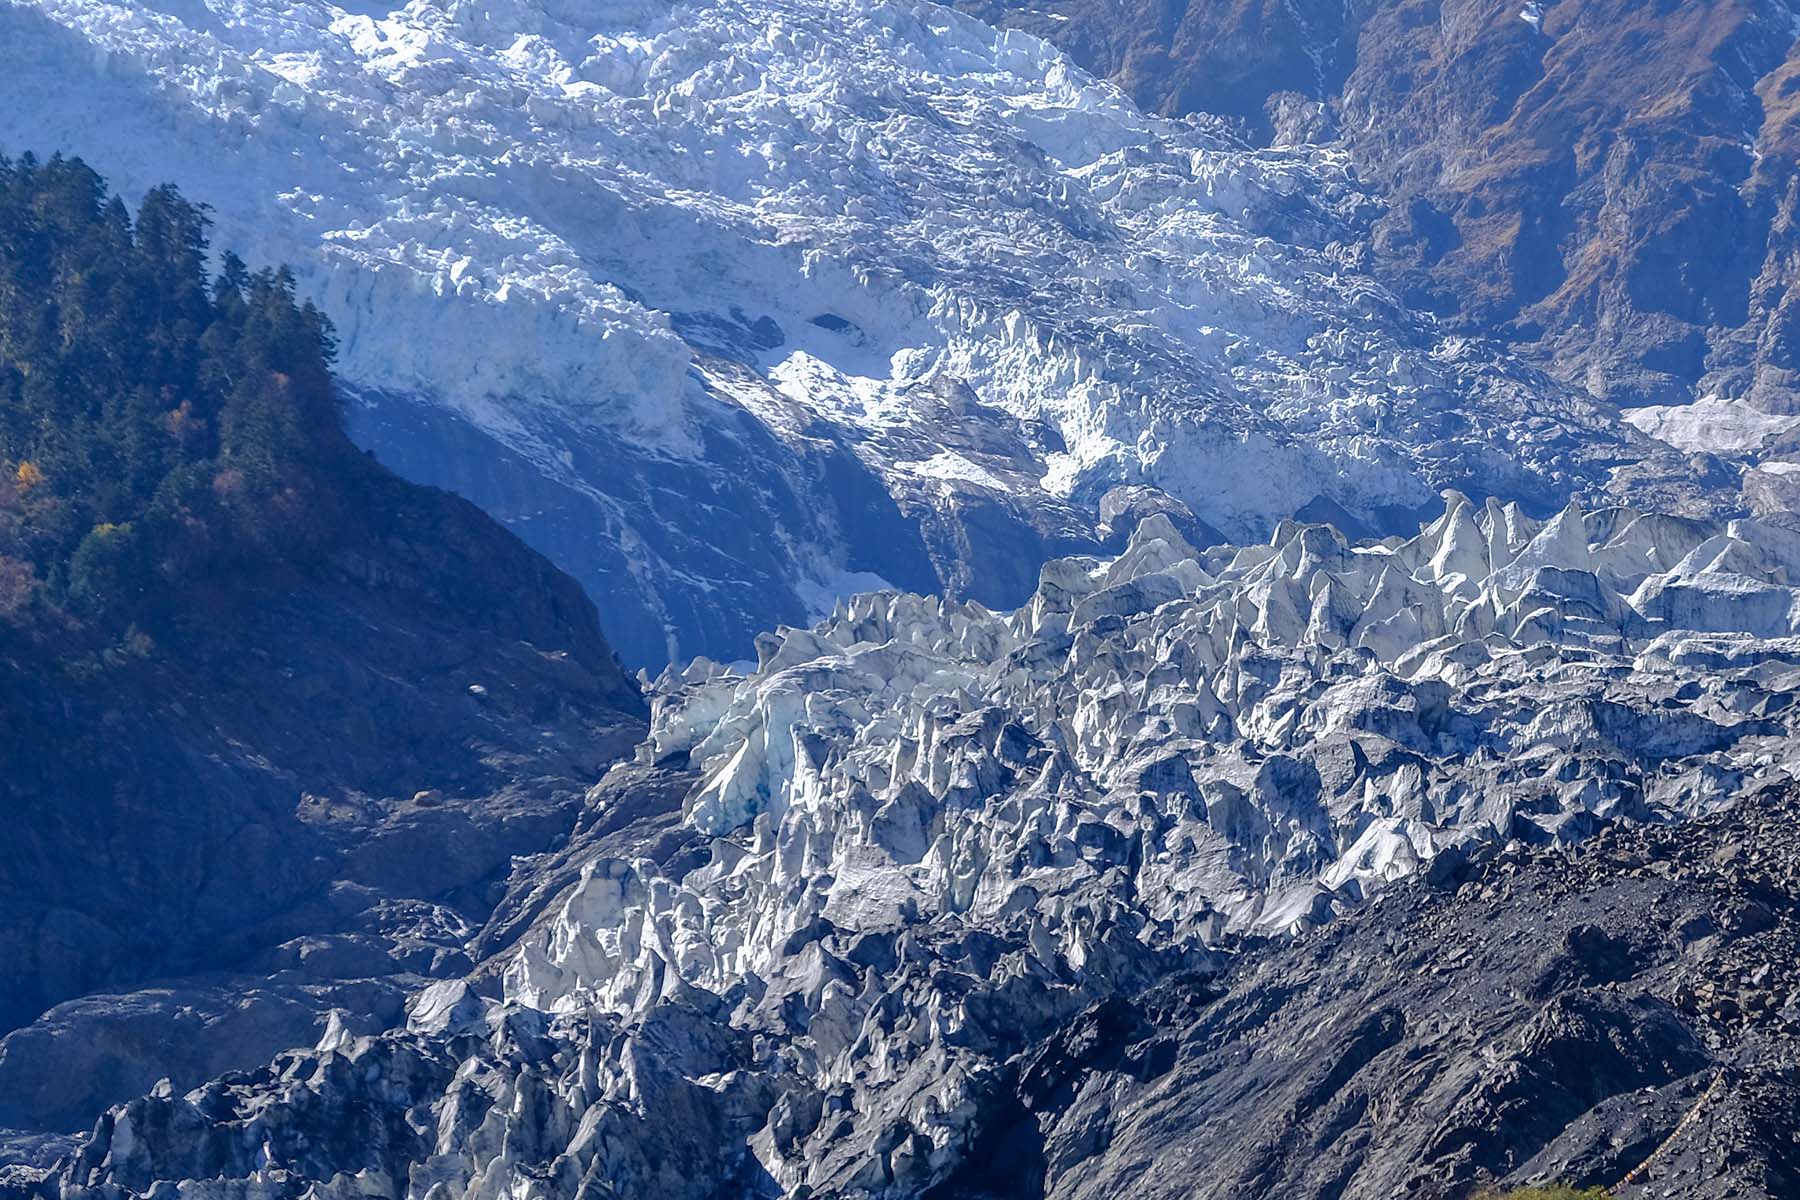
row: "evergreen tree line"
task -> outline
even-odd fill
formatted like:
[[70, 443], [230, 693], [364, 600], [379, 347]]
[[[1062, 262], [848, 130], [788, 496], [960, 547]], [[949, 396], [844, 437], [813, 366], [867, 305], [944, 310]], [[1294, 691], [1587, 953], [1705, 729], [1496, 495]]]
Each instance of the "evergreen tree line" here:
[[151, 190], [134, 217], [79, 158], [0, 160], [0, 621], [22, 627], [49, 619], [87, 623], [135, 617], [186, 586], [305, 553], [325, 539], [331, 520], [319, 472], [348, 450], [330, 369], [335, 345], [329, 321], [309, 303], [298, 303], [288, 269], [250, 271], [233, 254], [222, 254], [217, 277], [207, 280], [208, 216], [169, 185]]

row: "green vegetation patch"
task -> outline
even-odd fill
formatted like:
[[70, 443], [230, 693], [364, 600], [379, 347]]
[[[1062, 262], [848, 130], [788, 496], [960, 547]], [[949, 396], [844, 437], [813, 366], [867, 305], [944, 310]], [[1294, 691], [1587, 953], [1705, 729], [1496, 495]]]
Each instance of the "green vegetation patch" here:
[[302, 558], [329, 538], [333, 517], [321, 473], [354, 452], [344, 437], [330, 366], [335, 344], [328, 321], [310, 304], [297, 303], [293, 277], [284, 269], [253, 272], [228, 253], [208, 279], [207, 213], [167, 185], [150, 191], [134, 216], [79, 159], [0, 159], [0, 632], [89, 630], [112, 639], [161, 604], [221, 576]]

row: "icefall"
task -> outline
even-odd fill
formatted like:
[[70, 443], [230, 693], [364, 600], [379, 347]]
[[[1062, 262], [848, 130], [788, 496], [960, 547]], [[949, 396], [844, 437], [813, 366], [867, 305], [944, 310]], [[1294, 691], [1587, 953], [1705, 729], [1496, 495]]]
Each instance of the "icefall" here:
[[687, 760], [695, 773], [683, 820], [712, 846], [707, 863], [676, 877], [634, 863], [595, 863], [552, 939], [526, 949], [511, 975], [517, 995], [536, 1005], [645, 1003], [644, 961], [618, 939], [657, 945], [663, 986], [720, 989], [776, 968], [793, 935], [821, 919], [837, 927], [878, 930], [946, 914], [992, 928], [1018, 923], [1069, 962], [1085, 958], [1094, 913], [1142, 926], [1159, 944], [1305, 927], [1453, 846], [1510, 838], [1574, 839], [1601, 819], [1674, 819], [1726, 803], [1750, 777], [1788, 769], [1800, 658], [1800, 535], [1755, 521], [1711, 523], [1626, 509], [1569, 507], [1548, 521], [1451, 493], [1444, 515], [1411, 539], [1351, 545], [1333, 527], [1285, 522], [1266, 544], [1195, 549], [1160, 515], [1143, 521], [1120, 557], [1050, 562], [1034, 597], [1014, 612], [891, 592], [857, 596], [819, 627], [767, 636], [752, 675], [701, 663], [663, 678], [644, 761]]
[[[1259, 537], [1300, 509], [1391, 529], [1449, 485], [1554, 509], [1571, 495], [1599, 498], [1617, 470], [1659, 447], [1608, 412], [1479, 346], [1443, 337], [1355, 266], [1376, 207], [1334, 151], [1252, 151], [1206, 121], [1151, 118], [1037, 38], [996, 30], [922, 0], [707, 0], [678, 4], [417, 0], [402, 7], [237, 0], [45, 0], [0, 9], [0, 61], [16, 84], [0, 123], [0, 146], [81, 152], [128, 193], [171, 178], [214, 207], [221, 240], [253, 260], [291, 260], [343, 332], [343, 375], [367, 397], [406, 396], [495, 440], [547, 481], [592, 501], [592, 544], [503, 511], [608, 602], [640, 594], [646, 628], [620, 634], [631, 653], [666, 624], [667, 656], [738, 650], [682, 614], [714, 587], [778, 593], [745, 619], [751, 629], [802, 617], [804, 584], [865, 572], [900, 578], [810, 458], [826, 443], [859, 461], [921, 529], [941, 585], [1009, 604], [1027, 587], [958, 537], [960, 493], [992, 497], [1059, 541], [1093, 532], [1102, 495], [1117, 484], [1157, 486], [1231, 538]], [[645, 477], [670, 460], [796, 488], [827, 516], [804, 524], [774, 504], [743, 517], [776, 574], [716, 578], [736, 556], [705, 510], [644, 512]], [[483, 484], [468, 442], [410, 432], [386, 451], [402, 466], [504, 509], [531, 485]], [[980, 450], [956, 480], [905, 469], [934, 459], [947, 442]], [[768, 436], [742, 434], [728, 462], [718, 434], [742, 419]], [[701, 550], [661, 546], [664, 523]], [[590, 565], [621, 545], [630, 569]], [[1039, 562], [1046, 551], [1024, 537], [1012, 552]]]

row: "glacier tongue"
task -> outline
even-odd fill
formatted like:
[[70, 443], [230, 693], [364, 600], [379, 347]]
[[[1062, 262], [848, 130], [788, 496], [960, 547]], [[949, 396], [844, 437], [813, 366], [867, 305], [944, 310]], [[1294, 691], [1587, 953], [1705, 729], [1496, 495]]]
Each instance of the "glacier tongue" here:
[[996, 30], [921, 0], [700, 0], [684, 3], [422, 0], [391, 7], [263, 0], [43, 0], [0, 8], [0, 61], [15, 84], [0, 122], [0, 147], [81, 152], [128, 192], [171, 177], [214, 208], [221, 241], [258, 260], [291, 260], [339, 326], [360, 436], [404, 472], [469, 493], [584, 580], [632, 662], [742, 654], [755, 630], [795, 621], [870, 578], [1009, 605], [1025, 596], [1043, 559], [1094, 545], [1102, 495], [1119, 485], [1159, 489], [1225, 536], [1252, 539], [1301, 509], [1388, 529], [1450, 486], [1520, 499], [1543, 511], [1642, 476], [1639, 460], [1665, 452], [1611, 415], [1477, 345], [1443, 337], [1358, 270], [1374, 205], [1332, 152], [1249, 150], [1203, 122], [1149, 118], [1036, 38]]
[[509, 976], [514, 995], [537, 1007], [634, 1007], [696, 986], [723, 994], [747, 977], [780, 970], [796, 935], [818, 926], [884, 930], [944, 915], [991, 929], [1018, 927], [1025, 942], [1079, 968], [1102, 928], [1160, 947], [1210, 944], [1231, 933], [1298, 931], [1450, 848], [1493, 839], [1569, 840], [1608, 819], [1660, 819], [1706, 811], [1791, 759], [1788, 693], [1800, 676], [1800, 536], [1750, 520], [1718, 524], [1618, 508], [1565, 510], [1546, 521], [1449, 493], [1444, 515], [1411, 539], [1352, 546], [1333, 527], [1284, 522], [1267, 544], [1197, 550], [1160, 514], [1144, 520], [1118, 558], [1053, 560], [1029, 602], [1012, 612], [894, 592], [859, 595], [814, 630], [787, 629], [763, 639], [759, 669], [747, 676], [702, 662], [662, 678], [644, 761], [688, 760], [695, 774], [682, 819], [709, 847], [707, 861], [673, 877], [646, 861], [595, 861], [548, 937], [527, 947]]
[[1792, 775], [1800, 652], [1800, 536], [1752, 520], [1722, 523], [1572, 504], [1549, 520], [1449, 493], [1444, 515], [1411, 538], [1352, 546], [1333, 527], [1285, 521], [1266, 544], [1195, 549], [1163, 515], [1144, 520], [1118, 558], [1053, 560], [1029, 602], [1010, 612], [892, 592], [856, 596], [819, 627], [768, 636], [749, 676], [704, 662], [665, 675], [642, 760], [596, 790], [600, 806], [622, 803], [644, 771], [685, 768], [681, 854], [594, 858], [506, 969], [507, 997], [531, 1009], [640, 1018], [669, 1004], [715, 1009], [734, 1027], [764, 1033], [801, 1095], [855, 1093], [845, 1117], [791, 1143], [756, 1142], [763, 1165], [786, 1186], [843, 1187], [867, 1121], [905, 1119], [921, 1148], [908, 1195], [948, 1168], [974, 1135], [970, 1106], [1009, 1044], [981, 1016], [1043, 1030], [1082, 1003], [1209, 960], [1241, 935], [1301, 931], [1439, 857], [1456, 865], [1510, 841], [1571, 842], [1610, 820], [1663, 821], [1715, 810], [1759, 783]]
[[[629, 1195], [919, 1197], [985, 1153], [1024, 1096], [1071, 1088], [1089, 1037], [1148, 985], [1185, 970], [1201, 981], [1260, 936], [1305, 929], [1411, 871], [1450, 881], [1473, 858], [1513, 859], [1517, 842], [1569, 843], [1605, 822], [1682, 819], [1793, 776], [1800, 669], [1800, 534], [1754, 520], [1720, 522], [1572, 504], [1548, 520], [1450, 493], [1442, 516], [1411, 538], [1352, 544], [1331, 526], [1284, 521], [1265, 543], [1194, 548], [1164, 513], [1144, 518], [1120, 555], [1052, 560], [1028, 602], [1011, 611], [890, 592], [857, 595], [815, 628], [768, 635], [749, 674], [701, 660], [662, 676], [648, 741], [596, 787], [570, 846], [522, 868], [513, 885], [523, 933], [467, 983], [440, 983], [414, 999], [407, 1029], [363, 1038], [334, 1025], [318, 1046], [178, 1096], [162, 1092], [114, 1109], [44, 1189], [72, 1200], [195, 1193], [232, 1200]], [[1071, 1031], [1065, 1059], [1026, 1053], [1058, 1029]], [[1167, 1068], [1127, 1058], [1106, 1069], [1146, 1079]]]

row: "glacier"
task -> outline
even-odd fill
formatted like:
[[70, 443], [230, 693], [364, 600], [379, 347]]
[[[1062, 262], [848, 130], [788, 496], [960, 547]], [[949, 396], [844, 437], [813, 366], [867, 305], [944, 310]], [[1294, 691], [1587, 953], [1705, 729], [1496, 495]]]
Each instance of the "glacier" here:
[[[819, 626], [765, 636], [751, 674], [701, 661], [664, 674], [640, 760], [596, 793], [614, 804], [652, 764], [686, 764], [680, 821], [694, 841], [688, 854], [591, 857], [504, 968], [505, 998], [531, 1012], [644, 1021], [667, 1006], [715, 1008], [729, 1027], [770, 1038], [789, 1107], [821, 1096], [817, 1126], [750, 1140], [758, 1162], [781, 1186], [826, 1194], [919, 1195], [962, 1164], [995, 1106], [987, 1092], [1019, 1045], [1004, 1030], [1050, 1030], [1088, 1006], [1177, 973], [1215, 969], [1219, 953], [1313, 928], [1421, 870], [1442, 876], [1516, 845], [1570, 845], [1613, 823], [1661, 823], [1703, 815], [1794, 774], [1800, 650], [1800, 534], [1753, 520], [1718, 522], [1572, 503], [1548, 520], [1449, 492], [1442, 516], [1411, 537], [1352, 545], [1332, 526], [1284, 521], [1266, 543], [1195, 549], [1163, 514], [1144, 519], [1119, 557], [1053, 560], [1027, 603], [1013, 611], [891, 592], [855, 597]], [[873, 1152], [905, 1128], [907, 1162]]]
[[[194, 1195], [231, 1200], [619, 1195], [919, 1197], [977, 1167], [1015, 1115], [1014, 1090], [1051, 1095], [1128, 997], [1175, 978], [1202, 992], [1233, 958], [1381, 900], [1408, 875], [1451, 889], [1478, 863], [1505, 879], [1526, 853], [1558, 854], [1594, 832], [1697, 818], [1794, 777], [1800, 687], [1800, 534], [1754, 519], [1719, 521], [1572, 503], [1549, 519], [1450, 492], [1441, 515], [1411, 537], [1349, 542], [1332, 526], [1286, 520], [1263, 542], [1195, 548], [1164, 513], [1141, 520], [1121, 554], [1053, 559], [1029, 600], [1013, 611], [889, 591], [855, 596], [817, 626], [766, 635], [753, 670], [698, 660], [657, 680], [650, 737], [597, 785], [567, 846], [519, 864], [482, 965], [414, 996], [404, 1028], [359, 1035], [348, 1012], [316, 1044], [177, 1096], [169, 1087], [115, 1108], [35, 1187], [68, 1200]], [[1121, 1086], [1167, 1069], [1128, 1057], [1107, 1066]]]
[[171, 1085], [112, 1109], [53, 1166], [0, 1172], [0, 1193], [84, 1200], [488, 1200], [601, 1195], [922, 1197], [989, 1153], [1019, 1085], [1062, 1087], [1032, 1048], [1105, 1019], [1108, 1004], [1172, 979], [1211, 980], [1245, 954], [1379, 905], [1408, 877], [1455, 889], [1465, 868], [1563, 852], [1597, 831], [1700, 817], [1794, 776], [1800, 683], [1800, 536], [1784, 516], [1792, 472], [1727, 461], [1777, 432], [1704, 408], [1622, 415], [1402, 305], [1366, 272], [1378, 202], [1331, 147], [1250, 148], [1219, 121], [1148, 117], [1044, 43], [917, 0], [417, 0], [404, 5], [247, 0], [0, 2], [1, 150], [81, 153], [129, 193], [169, 178], [212, 207], [218, 241], [255, 262], [287, 261], [336, 322], [354, 435], [396, 470], [474, 498], [582, 581], [654, 703], [648, 738], [591, 789], [566, 840], [515, 862], [492, 920], [468, 937], [469, 973], [418, 992], [394, 1029], [341, 1011], [316, 1043], [178, 1095]]
[[1032, 591], [1042, 561], [1118, 544], [1102, 507], [1121, 487], [1185, 518], [1192, 537], [1259, 538], [1296, 513], [1372, 534], [1406, 532], [1448, 486], [1554, 513], [1570, 496], [1713, 514], [1739, 504], [1734, 478], [1645, 435], [1602, 406], [1404, 307], [1363, 270], [1377, 203], [1335, 149], [1250, 149], [1216, 121], [1149, 117], [1037, 38], [992, 28], [923, 0], [413, 0], [405, 6], [259, 0], [13, 0], [0, 6], [0, 63], [11, 81], [0, 150], [81, 153], [128, 195], [170, 178], [212, 207], [218, 241], [254, 261], [288, 261], [338, 326], [354, 435], [398, 471], [471, 497], [580, 579], [599, 602], [609, 637], [633, 666], [746, 655], [757, 631], [807, 619], [872, 583], [1011, 607]]
[[711, 846], [709, 862], [677, 877], [632, 860], [591, 860], [548, 938], [525, 946], [507, 976], [512, 994], [539, 1009], [632, 1008], [698, 987], [726, 993], [746, 978], [777, 973], [810, 928], [887, 929], [944, 916], [994, 929], [1018, 925], [1023, 942], [1076, 969], [1096, 960], [1102, 930], [1168, 952], [1308, 929], [1449, 852], [1460, 861], [1489, 842], [1574, 842], [1608, 821], [1669, 821], [1717, 810], [1745, 790], [1792, 775], [1800, 651], [1800, 534], [1750, 519], [1721, 523], [1573, 503], [1548, 521], [1449, 492], [1444, 514], [1413, 537], [1351, 546], [1333, 526], [1284, 521], [1267, 543], [1196, 550], [1161, 514], [1142, 521], [1119, 557], [1053, 560], [1027, 604], [1013, 611], [892, 592], [856, 596], [818, 627], [766, 635], [753, 673], [701, 661], [663, 675], [639, 763], [689, 763], [682, 821]]

